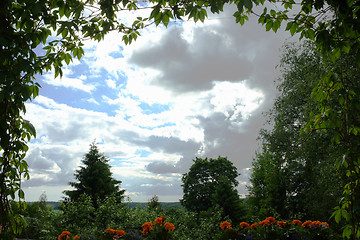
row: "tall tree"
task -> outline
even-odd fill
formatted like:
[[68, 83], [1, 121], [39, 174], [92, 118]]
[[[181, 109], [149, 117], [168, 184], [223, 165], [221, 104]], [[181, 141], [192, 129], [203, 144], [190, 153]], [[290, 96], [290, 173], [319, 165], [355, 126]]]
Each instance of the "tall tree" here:
[[[21, 220], [12, 216], [8, 198], [15, 198], [16, 192], [21, 200], [24, 196], [20, 186], [21, 179], [29, 177], [27, 164], [24, 158], [28, 148], [26, 143], [35, 133], [33, 126], [22, 118], [22, 114], [26, 111], [24, 102], [37, 97], [40, 85], [35, 81], [35, 75], [53, 69], [56, 76], [62, 75], [61, 66], [71, 63], [73, 56], [80, 59], [84, 53], [82, 40], [90, 38], [100, 41], [109, 31], [117, 31], [124, 34], [123, 39], [126, 44], [137, 38], [140, 29], [154, 23], [168, 25], [171, 19], [181, 20], [186, 17], [195, 21], [204, 21], [207, 16], [207, 12], [216, 13], [222, 12], [225, 4], [231, 4], [237, 7], [234, 16], [237, 23], [244, 24], [250, 14], [258, 15], [259, 23], [264, 25], [267, 31], [272, 30], [276, 32], [285, 21], [287, 30], [292, 34], [300, 33], [300, 38], [306, 38], [315, 42], [324, 56], [330, 56], [331, 61], [339, 60], [344, 64], [342, 69], [349, 69], [341, 55], [352, 52], [358, 64], [360, 63], [360, 27], [359, 0], [336, 1], [332, 0], [304, 0], [300, 1], [288, 0], [237, 0], [215, 1], [210, 0], [198, 1], [193, 0], [187, 1], [151, 0], [146, 8], [152, 8], [148, 18], [139, 17], [131, 24], [125, 25], [119, 17], [121, 11], [135, 11], [145, 6], [142, 2], [125, 0], [50, 0], [2, 0], [0, 4], [0, 62], [1, 79], [0, 86], [0, 149], [1, 153], [0, 196], [0, 222], [5, 232]], [[321, 84], [314, 88], [314, 93], [317, 97], [319, 112], [309, 120], [309, 128], [320, 129], [325, 125], [331, 127], [339, 122], [345, 122], [340, 134], [334, 134], [333, 140], [348, 148], [344, 149], [346, 161], [338, 162], [349, 174], [347, 187], [344, 192], [344, 199], [351, 202], [344, 202], [340, 210], [354, 216], [353, 211], [353, 202], [360, 202], [355, 190], [359, 187], [358, 179], [360, 164], [351, 140], [360, 129], [360, 123], [347, 124], [346, 116], [354, 105], [351, 100], [354, 91], [347, 91], [344, 75], [346, 71], [336, 74], [330, 73], [317, 81]], [[326, 119], [326, 105], [329, 98], [336, 98], [338, 92], [344, 92], [346, 101], [338, 102], [338, 107], [344, 109], [341, 114]], [[323, 90], [333, 88], [333, 82], [338, 82], [336, 91], [331, 91], [325, 94]], [[254, 6], [266, 5], [261, 13], [256, 13]], [[351, 230], [353, 239], [359, 232], [352, 223]], [[34, 51], [43, 46], [44, 52]], [[52, 31], [56, 34], [56, 38], [50, 38]], [[354, 222], [360, 222], [358, 217]]]
[[227, 177], [221, 176], [211, 196], [213, 205], [218, 205], [223, 211], [223, 215], [230, 218], [235, 226], [242, 221], [244, 221], [245, 211], [244, 205], [241, 199], [240, 199], [238, 191], [234, 187], [230, 181]]
[[120, 185], [121, 181], [114, 179], [110, 170], [110, 167], [108, 163], [109, 160], [104, 154], [100, 153], [96, 144], [92, 143], [89, 151], [84, 157], [82, 162], [85, 166], [81, 166], [79, 170], [76, 170], [75, 177], [77, 180], [77, 182], [70, 182], [69, 184], [76, 189], [74, 190], [67, 190], [63, 192], [68, 196], [70, 201], [77, 201], [81, 195], [85, 194], [89, 196], [92, 200], [95, 206], [97, 206], [97, 200], [104, 200], [108, 196], [114, 196], [120, 203], [123, 198], [123, 195], [125, 191], [120, 189]]
[[[182, 178], [184, 195], [181, 201], [182, 205], [188, 210], [197, 212], [206, 211], [215, 206], [218, 205], [223, 209], [225, 213], [230, 214], [230, 212], [238, 211], [240, 203], [238, 194], [235, 188], [239, 184], [236, 179], [239, 175], [236, 168], [231, 161], [230, 161], [225, 157], [219, 157], [216, 159], [210, 158], [201, 159], [203, 158], [196, 158], [188, 173], [185, 173]], [[230, 198], [225, 203], [223, 197], [223, 191], [227, 191], [226, 195]], [[234, 213], [229, 216], [233, 217], [234, 221], [238, 221], [237, 215]]]
[[[286, 218], [295, 216], [301, 216], [310, 219], [319, 219], [328, 220], [341, 195], [345, 175], [336, 166], [337, 159], [343, 156], [343, 150], [338, 144], [332, 144], [333, 132], [314, 131], [308, 134], [301, 133], [312, 114], [316, 114], [316, 101], [311, 95], [317, 79], [319, 79], [331, 69], [336, 66], [323, 64], [322, 58], [313, 44], [306, 42], [301, 46], [289, 45], [285, 46], [280, 66], [282, 71], [278, 87], [280, 94], [276, 100], [274, 106], [269, 114], [269, 120], [273, 126], [271, 130], [261, 130], [260, 137], [263, 144], [261, 153], [258, 153], [253, 163], [253, 172], [251, 178], [252, 185], [250, 191], [252, 196], [250, 201], [254, 206], [254, 210], [264, 214], [272, 214], [276, 213]], [[349, 64], [355, 64], [352, 60]]]

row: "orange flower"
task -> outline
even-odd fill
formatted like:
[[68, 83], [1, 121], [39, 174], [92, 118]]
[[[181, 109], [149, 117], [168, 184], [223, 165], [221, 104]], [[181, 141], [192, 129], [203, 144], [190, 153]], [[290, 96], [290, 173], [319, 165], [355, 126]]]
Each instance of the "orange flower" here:
[[265, 220], [269, 221], [270, 224], [274, 224], [276, 222], [274, 217], [267, 217]]
[[175, 227], [174, 224], [167, 222], [165, 224], [165, 230], [169, 231], [171, 231], [169, 230], [174, 231]]
[[259, 223], [260, 227], [261, 226], [271, 225], [270, 221], [267, 219], [264, 220], [260, 222]]
[[73, 237], [73, 240], [80, 240], [81, 239], [80, 236], [76, 235]]
[[231, 229], [231, 224], [227, 221], [225, 221], [221, 223], [220, 226], [221, 229]]
[[312, 221], [310, 220], [307, 221], [302, 224], [302, 227], [305, 227], [303, 228], [307, 227], [311, 228], [312, 226]]
[[250, 227], [250, 225], [246, 222], [242, 222], [241, 221], [240, 226], [242, 229], [246, 229]]
[[302, 222], [299, 220], [293, 220], [292, 224], [295, 225], [302, 225]]
[[313, 225], [316, 227], [320, 227], [321, 223], [320, 221], [313, 221], [312, 224]]
[[329, 228], [329, 224], [327, 222], [323, 222], [322, 221], [321, 226], [326, 226], [324, 227]]
[[283, 221], [279, 221], [278, 220], [277, 225], [281, 227], [285, 227], [287, 224], [287, 222]]
[[113, 229], [106, 229], [105, 232], [107, 232], [111, 234], [116, 234], [115, 230]]
[[69, 236], [68, 235], [72, 234], [68, 231], [64, 231], [58, 236], [58, 240], [62, 240], [69, 239]]
[[155, 219], [155, 225], [163, 225], [166, 218], [165, 216], [162, 216]]
[[250, 225], [250, 228], [255, 228], [259, 226], [259, 224], [258, 223], [254, 223]]
[[115, 230], [115, 234], [121, 236], [123, 236], [127, 233], [123, 230]]
[[147, 222], [142, 225], [143, 229], [142, 233], [144, 234], [142, 235], [145, 235], [150, 231], [153, 229], [153, 225], [152, 222]]

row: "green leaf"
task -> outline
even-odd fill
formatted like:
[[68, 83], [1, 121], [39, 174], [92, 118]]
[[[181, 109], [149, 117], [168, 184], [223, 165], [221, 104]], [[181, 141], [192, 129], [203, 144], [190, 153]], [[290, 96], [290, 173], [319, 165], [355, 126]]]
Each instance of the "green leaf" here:
[[344, 239], [346, 239], [344, 238], [350, 239], [351, 233], [352, 235], [352, 230], [350, 225], [346, 225], [343, 231], [342, 235]]
[[18, 196], [20, 199], [24, 199], [25, 197], [24, 191], [21, 189], [19, 189], [18, 192]]
[[266, 31], [268, 31], [272, 29], [273, 23], [272, 21], [268, 21], [266, 24]]
[[244, 3], [245, 0], [239, 0], [237, 4], [237, 8], [239, 13], [243, 13]]
[[244, 5], [250, 12], [252, 9], [253, 5], [252, 0], [244, 0]]
[[65, 61], [68, 66], [70, 63], [71, 60], [72, 62], [72, 58], [70, 54], [68, 53], [66, 54], [65, 55]]

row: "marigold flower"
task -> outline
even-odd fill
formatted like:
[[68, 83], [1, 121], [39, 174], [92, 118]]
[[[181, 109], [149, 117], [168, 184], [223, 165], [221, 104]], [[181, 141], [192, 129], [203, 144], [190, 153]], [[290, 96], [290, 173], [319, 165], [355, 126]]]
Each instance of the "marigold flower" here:
[[231, 229], [231, 223], [227, 222], [229, 221], [225, 221], [221, 223], [220, 226], [221, 229]]
[[165, 224], [165, 230], [170, 231], [174, 231], [175, 227], [174, 224], [167, 222]]
[[270, 224], [274, 224], [276, 221], [274, 217], [267, 217], [265, 220], [269, 221]]
[[142, 235], [145, 235], [150, 231], [153, 229], [153, 225], [152, 222], [147, 222], [142, 225], [143, 229], [142, 233], [144, 234]]
[[81, 239], [80, 236], [76, 235], [73, 237], [73, 240], [80, 240]]
[[293, 220], [292, 224], [295, 225], [302, 225], [302, 222], [299, 220]]
[[321, 226], [321, 222], [319, 221], [314, 221], [313, 220], [312, 225], [316, 227], [320, 227]]
[[69, 239], [69, 236], [68, 235], [72, 234], [68, 231], [64, 231], [58, 236], [58, 240], [62, 240]]
[[115, 230], [113, 229], [106, 229], [105, 232], [107, 232], [111, 234], [116, 234]]
[[259, 223], [260, 227], [261, 226], [271, 225], [270, 221], [267, 219], [264, 220], [260, 222]]
[[242, 229], [246, 229], [250, 227], [250, 225], [246, 222], [242, 222], [241, 221], [240, 226]]
[[307, 221], [302, 224], [302, 227], [306, 228], [305, 227], [311, 228], [312, 226], [312, 221], [310, 220]]
[[162, 216], [155, 219], [155, 225], [163, 225], [166, 218], [165, 216]]
[[279, 221], [278, 220], [277, 225], [281, 227], [285, 227], [288, 223], [284, 221]]
[[327, 222], [323, 222], [322, 221], [321, 226], [326, 226], [324, 227], [329, 228], [329, 224]]
[[255, 228], [259, 226], [259, 224], [258, 223], [254, 223], [250, 225], [250, 228]]
[[123, 236], [127, 233], [123, 230], [115, 230], [115, 234], [121, 236]]

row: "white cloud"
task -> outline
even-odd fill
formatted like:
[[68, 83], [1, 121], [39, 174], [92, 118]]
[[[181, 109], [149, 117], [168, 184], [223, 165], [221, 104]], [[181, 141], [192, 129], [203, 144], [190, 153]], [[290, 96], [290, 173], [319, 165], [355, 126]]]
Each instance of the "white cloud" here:
[[83, 77], [83, 75], [78, 78], [76, 78], [66, 77], [67, 73], [65, 72], [63, 77], [59, 77], [55, 78], [54, 77], [53, 73], [49, 73], [42, 75], [44, 76], [44, 80], [47, 84], [55, 86], [60, 87], [70, 88], [83, 91], [89, 93], [95, 89], [95, 86], [91, 84], [86, 84], [83, 82], [87, 79]]
[[107, 86], [113, 89], [117, 88], [116, 87], [116, 81], [112, 79], [107, 79], [106, 82]]

